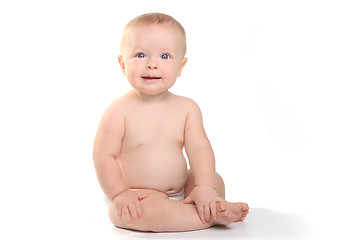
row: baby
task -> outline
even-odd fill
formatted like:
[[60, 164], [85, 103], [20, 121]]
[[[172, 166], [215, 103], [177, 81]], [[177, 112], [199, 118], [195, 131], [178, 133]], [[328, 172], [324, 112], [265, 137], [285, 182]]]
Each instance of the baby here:
[[[187, 61], [185, 57], [186, 47], [186, 38], [184, 29], [176, 20], [166, 14], [150, 13], [135, 18], [126, 25], [121, 42], [121, 54], [118, 58], [122, 70], [133, 89], [110, 104], [103, 116], [96, 135], [93, 152], [94, 165], [100, 185], [110, 202], [109, 211], [110, 220], [117, 227], [142, 231], [164, 232], [177, 231], [188, 231], [208, 228], [214, 225], [224, 225], [244, 220], [250, 210], [246, 203], [228, 203], [225, 199], [225, 189], [223, 179], [216, 173], [214, 155], [203, 126], [201, 113], [197, 104], [191, 99], [175, 95], [168, 91], [175, 83]], [[183, 153], [184, 146], [189, 160], [190, 169], [188, 169]]]

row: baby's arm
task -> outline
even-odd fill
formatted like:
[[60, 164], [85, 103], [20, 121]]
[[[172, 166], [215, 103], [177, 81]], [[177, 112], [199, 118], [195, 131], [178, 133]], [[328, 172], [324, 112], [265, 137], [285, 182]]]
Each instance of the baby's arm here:
[[213, 151], [203, 126], [201, 111], [195, 102], [190, 101], [190, 108], [187, 119], [185, 129], [185, 150], [189, 159], [189, 163], [195, 180], [195, 187], [188, 197], [183, 201], [184, 203], [195, 202], [200, 218], [203, 223], [210, 220], [210, 214], [216, 219], [216, 201], [225, 201], [219, 197], [215, 189], [216, 183], [215, 159]]
[[187, 156], [188, 156], [191, 169], [195, 178], [195, 186], [208, 186], [215, 189], [215, 159], [213, 151], [210, 143], [207, 137], [205, 130], [203, 126], [203, 122], [201, 113], [200, 109], [196, 103], [190, 100], [190, 107], [188, 115], [186, 122], [185, 131], [185, 139], [184, 143]]
[[125, 117], [121, 108], [121, 104], [116, 101], [109, 106], [109, 107], [105, 112], [99, 126], [94, 143], [93, 154], [93, 158], [97, 176], [102, 189], [109, 200], [115, 203], [116, 208], [120, 222], [123, 217], [129, 224], [131, 218], [136, 221], [141, 214], [141, 210], [139, 200], [143, 199], [146, 196], [138, 196], [134, 191], [129, 191], [129, 187], [124, 183], [121, 169], [116, 160], [118, 155], [120, 152], [121, 145], [124, 134]]

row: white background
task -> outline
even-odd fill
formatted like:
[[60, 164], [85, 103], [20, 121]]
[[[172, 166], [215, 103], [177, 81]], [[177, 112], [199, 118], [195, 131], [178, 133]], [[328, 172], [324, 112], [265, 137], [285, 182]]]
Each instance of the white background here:
[[[358, 194], [360, 149], [360, 86], [360, 9], [357, 1], [158, 1], [0, 1], [0, 187], [0, 235], [7, 235], [6, 240], [33, 237], [40, 239], [86, 238], [119, 239], [124, 232], [119, 235], [109, 223], [92, 163], [92, 146], [98, 123], [104, 110], [111, 101], [130, 89], [118, 66], [119, 42], [122, 28], [130, 20], [140, 14], [148, 12], [162, 12], [172, 15], [186, 28], [188, 43], [188, 62], [181, 77], [172, 89], [174, 93], [194, 99], [202, 109], [205, 126], [217, 158], [217, 169], [226, 182], [228, 201], [246, 201], [254, 209], [252, 218], [256, 220], [256, 213], [276, 212], [285, 217], [301, 219], [303, 232], [288, 238], [316, 239], [326, 236], [354, 239], [358, 237], [359, 198]], [[254, 235], [247, 234], [248, 239], [266, 237], [257, 235], [255, 226]], [[280, 228], [272, 233], [274, 238], [281, 238]], [[274, 219], [267, 215], [270, 226], [279, 214], [273, 214]]]

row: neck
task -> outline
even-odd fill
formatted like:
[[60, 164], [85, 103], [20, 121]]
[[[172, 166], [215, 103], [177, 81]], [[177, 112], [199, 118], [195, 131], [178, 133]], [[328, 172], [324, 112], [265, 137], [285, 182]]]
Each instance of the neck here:
[[148, 95], [140, 92], [134, 89], [133, 92], [137, 99], [142, 102], [158, 102], [164, 100], [169, 97], [171, 93], [169, 91], [165, 91], [161, 93], [154, 95]]

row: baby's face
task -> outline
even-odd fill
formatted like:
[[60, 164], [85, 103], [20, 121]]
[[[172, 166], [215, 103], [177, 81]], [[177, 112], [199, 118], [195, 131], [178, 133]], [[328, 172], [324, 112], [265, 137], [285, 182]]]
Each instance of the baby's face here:
[[123, 71], [132, 87], [141, 92], [148, 95], [154, 95], [166, 91], [173, 86], [176, 80], [180, 75], [182, 69], [186, 62], [186, 58], [184, 58], [185, 51], [185, 47], [184, 43], [185, 39], [178, 29], [171, 25], [167, 24], [154, 24], [146, 26], [137, 26], [133, 27], [127, 31], [125, 39], [123, 53], [119, 57], [119, 61]]

